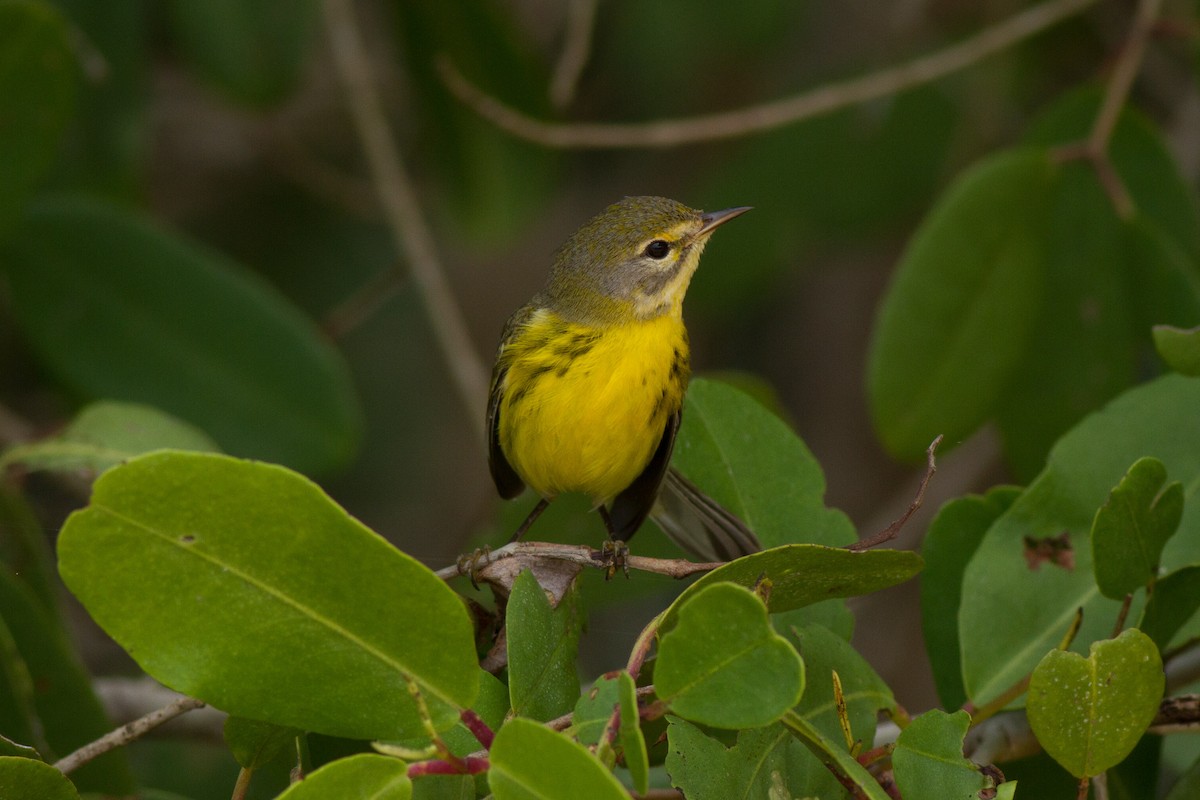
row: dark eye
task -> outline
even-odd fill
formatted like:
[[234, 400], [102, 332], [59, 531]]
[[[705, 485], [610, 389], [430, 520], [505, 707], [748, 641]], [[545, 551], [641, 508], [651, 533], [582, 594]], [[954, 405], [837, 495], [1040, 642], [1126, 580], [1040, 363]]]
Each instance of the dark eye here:
[[646, 246], [645, 251], [646, 255], [656, 260], [660, 260], [666, 257], [670, 251], [670, 244], [666, 241], [658, 239], [652, 241]]

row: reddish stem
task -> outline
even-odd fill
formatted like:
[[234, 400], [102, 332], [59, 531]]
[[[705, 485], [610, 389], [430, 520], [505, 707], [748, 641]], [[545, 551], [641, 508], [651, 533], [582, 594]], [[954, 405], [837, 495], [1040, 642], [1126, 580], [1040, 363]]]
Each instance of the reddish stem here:
[[495, 734], [483, 719], [475, 712], [471, 709], [465, 709], [460, 713], [460, 718], [463, 723], [484, 749], [490, 750]]

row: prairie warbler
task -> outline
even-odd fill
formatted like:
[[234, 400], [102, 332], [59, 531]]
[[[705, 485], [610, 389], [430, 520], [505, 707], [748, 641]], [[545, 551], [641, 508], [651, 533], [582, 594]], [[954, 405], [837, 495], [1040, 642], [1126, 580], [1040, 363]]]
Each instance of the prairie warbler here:
[[489, 466], [498, 491], [505, 498], [517, 497], [527, 484], [542, 498], [512, 538], [520, 538], [556, 495], [572, 492], [588, 494], [605, 522], [611, 551], [622, 554], [624, 545], [651, 512], [672, 538], [693, 554], [711, 560], [726, 560], [760, 548], [747, 527], [669, 467], [690, 372], [688, 336], [682, 318], [682, 301], [709, 237], [718, 226], [750, 210], [744, 206], [705, 214], [663, 197], [628, 197], [608, 207], [572, 235], [557, 251], [547, 285], [508, 320], [502, 335], [493, 372], [488, 408]]

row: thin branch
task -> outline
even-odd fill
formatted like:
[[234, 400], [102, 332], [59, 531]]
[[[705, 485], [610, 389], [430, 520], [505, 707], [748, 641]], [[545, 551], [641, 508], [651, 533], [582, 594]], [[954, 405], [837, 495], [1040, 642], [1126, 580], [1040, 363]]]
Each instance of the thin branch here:
[[731, 138], [767, 130], [882, 97], [886, 97], [946, 76], [1029, 38], [1094, 4], [1098, 0], [1051, 0], [1006, 19], [962, 41], [935, 52], [877, 72], [808, 90], [784, 99], [714, 114], [641, 123], [555, 123], [533, 118], [499, 101], [468, 81], [445, 57], [437, 65], [448, 88], [466, 105], [512, 135], [550, 147], [590, 149], [666, 147]]
[[1161, 9], [1161, 0], [1140, 0], [1126, 44], [1117, 60], [1107, 86], [1101, 108], [1097, 115], [1088, 139], [1088, 145], [1093, 153], [1105, 152], [1142, 62], [1148, 40], [1153, 32]]
[[152, 712], [119, 728], [88, 744], [56, 762], [54, 766], [66, 775], [96, 758], [114, 749], [131, 743], [155, 728], [186, 712], [203, 707], [205, 702], [189, 697], [182, 697], [169, 705]]
[[355, 328], [375, 313], [382, 304], [396, 293], [400, 286], [404, 284], [406, 277], [399, 269], [393, 267], [384, 270], [359, 287], [354, 292], [325, 314], [320, 326], [323, 332], [332, 339], [336, 340]]
[[895, 538], [915, 512], [922, 506], [926, 490], [936, 470], [935, 453], [943, 439], [943, 435], [938, 435], [928, 447], [926, 451], [927, 459], [926, 470], [915, 495], [904, 513], [881, 531], [867, 539], [862, 540], [850, 545], [847, 549], [854, 551], [862, 551], [879, 545]]
[[[486, 578], [487, 568], [506, 559], [520, 558], [536, 560], [558, 561], [576, 565], [601, 568], [605, 566], [604, 555], [601, 551], [584, 545], [571, 545], [546, 542], [512, 542], [502, 547], [480, 555], [474, 559], [462, 559], [457, 563], [441, 569], [435, 573], [440, 579], [447, 580], [475, 573]], [[627, 561], [630, 569], [655, 573], [678, 579], [709, 571], [721, 566], [727, 562], [692, 562], [685, 559], [663, 559], [629, 555]]]
[[474, 430], [482, 440], [484, 434], [483, 408], [487, 390], [487, 370], [472, 345], [463, 316], [454, 299], [437, 254], [433, 238], [402, 161], [378, 94], [355, 16], [352, 0], [325, 0], [323, 5], [334, 61], [369, 167], [374, 185], [399, 252], [404, 254], [417, 286], [422, 295], [434, 331]]
[[563, 48], [552, 77], [549, 92], [552, 104], [559, 109], [567, 108], [573, 100], [580, 77], [590, 55], [597, 0], [570, 0], [567, 4]]

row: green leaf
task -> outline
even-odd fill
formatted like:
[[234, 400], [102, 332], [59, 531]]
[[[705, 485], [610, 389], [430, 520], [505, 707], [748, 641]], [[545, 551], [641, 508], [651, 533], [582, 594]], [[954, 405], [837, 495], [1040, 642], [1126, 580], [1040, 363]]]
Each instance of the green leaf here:
[[36, 596], [45, 608], [53, 613], [57, 608], [57, 582], [52, 555], [49, 551], [47, 541], [33, 512], [19, 495], [0, 487], [0, 558], [9, 573], [22, 581]]
[[714, 584], [730, 582], [750, 588], [768, 580], [771, 588], [766, 601], [771, 614], [787, 611], [829, 599], [864, 595], [904, 582], [918, 573], [924, 563], [919, 555], [911, 551], [889, 550], [868, 550], [860, 552], [811, 544], [793, 544], [774, 548], [740, 558], [706, 574], [682, 592], [666, 612], [661, 627], [663, 631], [669, 629], [680, 606], [697, 593]]
[[50, 750], [39, 720], [34, 699], [33, 679], [12, 634], [2, 617], [0, 617], [0, 685], [0, 728], [14, 738], [31, 742], [37, 750]]
[[[19, 701], [26, 719], [16, 727], [10, 727], [11, 718], [1, 720], [3, 730], [32, 743], [47, 760], [56, 760], [109, 732], [113, 727], [92, 690], [91, 680], [57, 620], [26, 587], [6, 575], [0, 575], [0, 618], [11, 637], [8, 643], [0, 643], [6, 663], [2, 671], [4, 678], [29, 684], [10, 686], [10, 690], [22, 696]], [[132, 794], [134, 783], [124, 750], [113, 750], [73, 772], [74, 783], [83, 790], [92, 789], [118, 795]], [[25, 724], [31, 725], [33, 738], [22, 730]]]
[[[493, 731], [497, 730], [504, 720], [509, 710], [509, 694], [507, 686], [492, 674], [479, 670], [479, 693], [471, 707]], [[464, 756], [480, 750], [481, 744], [460, 719], [451, 729], [442, 734], [443, 741], [455, 755]], [[414, 748], [428, 743], [428, 739], [417, 739], [407, 743]]]
[[868, 800], [889, 800], [889, 794], [883, 790], [878, 782], [846, 749], [840, 737], [833, 739], [827, 737], [807, 720], [794, 713], [788, 713], [783, 719], [783, 723], [796, 739], [804, 744], [827, 768], [844, 777], [859, 789], [859, 794]]
[[1177, 481], [1165, 486], [1167, 478], [1166, 468], [1158, 459], [1147, 457], [1136, 461], [1110, 494], [1107, 502], [1097, 511], [1091, 530], [1094, 572], [1097, 584], [1103, 594], [1118, 600], [1153, 581], [1157, 575], [1162, 550], [1178, 527], [1183, 514], [1184, 497], [1182, 484]]
[[1089, 163], [1073, 162], [1060, 166], [1048, 191], [1039, 236], [1043, 293], [1028, 347], [1014, 369], [997, 405], [996, 413], [1007, 459], [1021, 481], [1029, 480], [1039, 472], [1054, 441], [1077, 421], [1134, 382], [1136, 373], [1135, 344], [1138, 337], [1133, 325], [1127, 275], [1133, 270], [1126, 260], [1126, 225], [1118, 216]]
[[59, 539], [60, 573], [96, 621], [157, 680], [233, 714], [347, 738], [402, 738], [425, 732], [408, 688], [410, 680], [421, 690], [437, 729], [446, 729], [475, 698], [479, 687], [472, 628], [459, 597], [425, 567], [358, 523], [307, 479], [280, 467], [214, 455], [165, 451], [139, 457], [105, 473], [95, 482], [90, 506], [68, 518]]
[[573, 590], [567, 594], [557, 608], [553, 608], [532, 572], [526, 571], [517, 577], [507, 606], [506, 617], [510, 703], [515, 714], [543, 721], [555, 718], [570, 711], [581, 694], [576, 660], [582, 621], [577, 605], [577, 592]]
[[1165, 684], [1161, 658], [1152, 640], [1137, 629], [1129, 629], [1115, 639], [1092, 643], [1088, 658], [1075, 653], [1053, 650], [1047, 653], [1032, 673], [1026, 709], [1030, 725], [1039, 742], [1054, 759], [1077, 778], [1093, 777], [1120, 763], [1134, 748], [1157, 712]]
[[335, 798], [369, 798], [373, 800], [409, 800], [413, 793], [412, 783], [407, 774], [407, 765], [401, 760], [374, 754], [359, 754], [334, 761], [318, 769], [301, 781], [294, 784], [279, 796], [276, 800], [331, 800]]
[[0, 759], [0, 796], [7, 800], [79, 800], [79, 794], [75, 787], [62, 772], [52, 766], [36, 760], [3, 755]]
[[963, 685], [957, 613], [962, 601], [964, 572], [971, 557], [994, 521], [1009, 508], [1022, 491], [1018, 487], [1000, 486], [989, 490], [986, 495], [970, 495], [947, 502], [938, 511], [926, 533], [921, 552], [926, 564], [920, 582], [922, 631], [939, 698], [944, 708], [959, 708], [968, 700]]
[[[1045, 469], [990, 528], [965, 569], [959, 623], [964, 682], [969, 698], [978, 705], [988, 702], [1026, 676], [1043, 654], [1061, 642], [1078, 609], [1083, 608], [1083, 622], [1073, 647], [1083, 649], [1092, 641], [1110, 636], [1120, 604], [1101, 595], [1093, 577], [1091, 548], [1088, 539], [1095, 513], [1134, 460], [1150, 455], [1162, 461], [1170, 475], [1190, 487], [1200, 476], [1200, 381], [1169, 374], [1123, 394], [1101, 411], [1086, 417], [1058, 442], [1050, 454]], [[1200, 561], [1200, 540], [1193, 536], [1173, 536], [1160, 559], [1165, 570]], [[1047, 540], [1063, 541], [1064, 534], [1074, 560], [1074, 569], [1048, 561], [1033, 566], [1027, 558], [1031, 545]], [[1200, 525], [1200, 503], [1185, 506], [1181, 530], [1197, 530]], [[1140, 600], [1135, 597], [1132, 619], [1140, 614]]]
[[300, 80], [309, 57], [318, 41], [315, 35], [320, 20], [318, 3], [313, 0], [258, 0], [248, 3], [237, 0], [208, 0], [200, 4], [187, 0], [171, 0], [166, 7], [170, 28], [188, 65], [205, 81], [236, 101], [253, 106], [277, 104], [291, 94]]
[[600, 676], [588, 691], [580, 695], [574, 707], [570, 731], [581, 744], [588, 746], [597, 744], [607, 723], [611, 717], [613, 710], [620, 702], [617, 677]]
[[698, 378], [689, 385], [681, 428], [671, 464], [743, 521], [756, 533], [765, 548], [799, 541], [838, 546], [855, 541], [854, 527], [843, 512], [824, 507], [825, 480], [820, 466], [806, 446], [784, 422], [749, 395], [727, 384]]
[[949, 714], [935, 708], [917, 717], [901, 732], [892, 755], [895, 778], [901, 793], [907, 800], [938, 800], [949, 797], [977, 798], [983, 790], [995, 788], [994, 781], [980, 772], [978, 765], [963, 757], [963, 741], [970, 723], [970, 716], [965, 710]]
[[640, 717], [634, 680], [627, 671], [620, 671], [617, 678], [618, 695], [620, 710], [618, 737], [625, 764], [629, 772], [634, 789], [639, 794], [644, 794], [648, 791], [649, 779], [649, 762], [645, 739], [640, 726]]
[[489, 783], [496, 800], [557, 800], [568, 797], [574, 800], [628, 800], [627, 792], [611, 773], [583, 746], [537, 722], [524, 718], [512, 718], [500, 729], [490, 751]]
[[672, 786], [682, 790], [689, 800], [727, 800], [731, 798], [826, 798], [843, 797], [843, 790], [831, 773], [781, 724], [739, 731], [735, 745], [730, 747], [704, 733], [694, 725], [676, 717], [668, 716], [668, 751], [665, 762]]
[[1026, 350], [1042, 298], [1043, 245], [1040, 228], [1056, 169], [1044, 149], [1026, 149], [1000, 153], [977, 165], [950, 187], [915, 233], [894, 276], [873, 330], [868, 369], [868, 389], [873, 420], [885, 447], [896, 456], [914, 460], [923, 457], [927, 445], [940, 433], [951, 443], [964, 438], [992, 415], [997, 401]]
[[765, 604], [752, 592], [735, 584], [715, 583], [694, 594], [678, 607], [675, 627], [660, 636], [658, 657], [655, 663], [655, 686], [657, 695], [680, 717], [716, 727], [727, 728], [759, 727], [775, 721], [799, 701], [804, 684], [804, 665], [794, 648], [770, 627]]
[[0, 163], [0, 235], [7, 232], [56, 156], [60, 138], [75, 109], [76, 66], [65, 20], [49, 3], [17, 0], [0, 1], [0, 121], [0, 151], [4, 156]]
[[16, 742], [6, 736], [0, 735], [0, 756], [11, 756], [30, 759], [42, 760], [40, 755], [36, 749], [30, 746]]
[[1171, 572], [1156, 581], [1153, 590], [1146, 603], [1138, 628], [1153, 640], [1161, 652], [1165, 651], [1179, 632], [1200, 607], [1200, 565], [1189, 565]]
[[88, 406], [58, 435], [45, 440], [11, 448], [0, 455], [0, 469], [17, 462], [30, 470], [86, 471], [95, 475], [134, 456], [158, 449], [171, 449], [216, 452], [220, 449], [206, 433], [152, 407], [130, 403], [99, 401]]
[[794, 712], [829, 738], [842, 738], [843, 734], [836, 706], [833, 676], [834, 671], [841, 682], [846, 711], [852, 734], [867, 750], [872, 746], [880, 713], [896, 709], [896, 702], [891, 690], [865, 659], [848, 642], [818, 625], [811, 625], [795, 631], [799, 651], [805, 663], [805, 690]]
[[1177, 780], [1167, 795], [1165, 800], [1191, 800], [1200, 795], [1200, 758], [1198, 758]]
[[234, 758], [242, 768], [251, 770], [258, 769], [275, 758], [287, 748], [293, 746], [297, 736], [302, 735], [300, 730], [230, 715], [225, 721], [223, 728], [224, 739]]
[[1172, 370], [1181, 374], [1195, 377], [1200, 375], [1200, 326], [1187, 330], [1159, 324], [1153, 328], [1153, 336], [1156, 348], [1159, 354]]
[[228, 259], [158, 227], [139, 215], [91, 200], [65, 198], [40, 204], [15, 233], [0, 264], [9, 279], [16, 319], [40, 358], [59, 378], [85, 395], [144, 402], [200, 426], [230, 452], [287, 464], [303, 471], [329, 470], [346, 462], [356, 447], [361, 421], [345, 363], [314, 326], [270, 287]]

